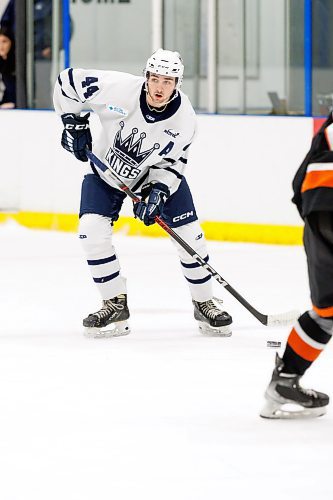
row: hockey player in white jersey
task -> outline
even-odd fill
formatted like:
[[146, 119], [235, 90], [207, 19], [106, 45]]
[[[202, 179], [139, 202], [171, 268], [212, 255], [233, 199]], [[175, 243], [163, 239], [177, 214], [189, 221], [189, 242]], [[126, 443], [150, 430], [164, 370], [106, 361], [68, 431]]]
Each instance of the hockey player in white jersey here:
[[[184, 68], [180, 54], [159, 48], [147, 61], [143, 77], [114, 71], [87, 70], [70, 68], [63, 71], [57, 79], [54, 94], [54, 106], [64, 125], [61, 142], [62, 146], [82, 162], [88, 162], [86, 148], [90, 149], [114, 170], [132, 190], [141, 196], [142, 201], [134, 205], [134, 215], [142, 220], [146, 226], [153, 224], [156, 216], [160, 216], [208, 262], [208, 255], [205, 239], [198, 221], [190, 190], [184, 176], [189, 148], [195, 134], [196, 120], [194, 111], [187, 96], [180, 91]], [[120, 264], [112, 242], [113, 225], [118, 218], [125, 195], [122, 191], [105, 183], [98, 175], [94, 165], [90, 164], [89, 170], [83, 179], [81, 197], [79, 234], [94, 281], [98, 288], [103, 300], [102, 308], [82, 320], [87, 334], [94, 336], [115, 336], [129, 333], [126, 281], [121, 273]], [[203, 333], [224, 336], [231, 336], [232, 317], [219, 306], [221, 302], [213, 297], [211, 275], [175, 242], [180, 259], [181, 267], [188, 284], [194, 307], [194, 315]], [[92, 141], [89, 124], [89, 114], [80, 114], [88, 108], [98, 114], [103, 133]]]

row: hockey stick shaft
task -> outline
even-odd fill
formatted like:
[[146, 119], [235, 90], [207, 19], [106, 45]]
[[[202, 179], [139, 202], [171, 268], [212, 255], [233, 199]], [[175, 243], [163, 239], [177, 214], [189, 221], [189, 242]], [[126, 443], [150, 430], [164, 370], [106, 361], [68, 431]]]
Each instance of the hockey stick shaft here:
[[[294, 321], [298, 313], [297, 311], [292, 311], [285, 313], [274, 315], [267, 315], [260, 312], [256, 309], [241, 295], [208, 263], [184, 240], [170, 227], [165, 222], [161, 217], [157, 216], [154, 221], [167, 233], [193, 258], [220, 284], [260, 322], [265, 326], [269, 325], [278, 324], [289, 323]], [[128, 195], [134, 203], [141, 202], [140, 198], [125, 184], [117, 173], [106, 165], [93, 153], [89, 150], [86, 151], [87, 156], [97, 168], [102, 179], [110, 185], [114, 185]]]

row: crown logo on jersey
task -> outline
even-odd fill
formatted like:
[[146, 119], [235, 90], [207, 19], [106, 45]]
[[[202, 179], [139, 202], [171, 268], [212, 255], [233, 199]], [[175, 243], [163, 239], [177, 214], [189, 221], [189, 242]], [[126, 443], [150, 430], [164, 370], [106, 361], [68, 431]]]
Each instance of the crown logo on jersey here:
[[124, 127], [124, 123], [122, 120], [120, 123], [120, 130], [116, 133], [113, 146], [113, 150], [114, 154], [126, 164], [131, 166], [136, 167], [140, 165], [151, 155], [153, 151], [160, 148], [160, 144], [155, 143], [152, 148], [142, 151], [142, 144], [143, 140], [146, 136], [146, 132], [142, 132], [138, 138], [134, 137], [138, 134], [138, 129], [133, 127], [131, 134], [123, 140], [121, 133]]

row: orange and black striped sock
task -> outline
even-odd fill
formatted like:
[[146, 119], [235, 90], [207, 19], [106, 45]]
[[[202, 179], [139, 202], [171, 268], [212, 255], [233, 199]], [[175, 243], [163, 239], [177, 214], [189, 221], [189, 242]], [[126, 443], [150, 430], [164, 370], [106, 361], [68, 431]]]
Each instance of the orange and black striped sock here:
[[286, 348], [283, 356], [283, 360], [285, 367], [284, 372], [302, 375], [311, 365], [317, 358], [324, 349], [332, 337], [333, 336], [329, 334], [322, 329], [315, 320], [310, 317], [309, 312], [305, 312], [297, 321], [289, 335]]

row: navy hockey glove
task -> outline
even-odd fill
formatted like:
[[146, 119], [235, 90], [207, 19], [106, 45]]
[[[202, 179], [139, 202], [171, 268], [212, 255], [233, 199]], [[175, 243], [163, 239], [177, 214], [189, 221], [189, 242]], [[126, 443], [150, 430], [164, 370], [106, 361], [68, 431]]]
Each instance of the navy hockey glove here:
[[[156, 216], [160, 216], [163, 212], [163, 208], [166, 201], [169, 196], [169, 190], [167, 186], [161, 183], [157, 183], [152, 185], [147, 202], [142, 201], [135, 203], [133, 209], [135, 217], [137, 217], [144, 222], [145, 225], [148, 226], [154, 224]], [[143, 191], [145, 190], [143, 187]]]
[[89, 113], [82, 117], [76, 115], [72, 113], [68, 113], [61, 116], [64, 125], [64, 129], [62, 134], [61, 143], [62, 147], [73, 154], [79, 160], [86, 163], [88, 159], [85, 152], [86, 147], [91, 150], [92, 144], [92, 138], [90, 130], [89, 119], [90, 113]]

